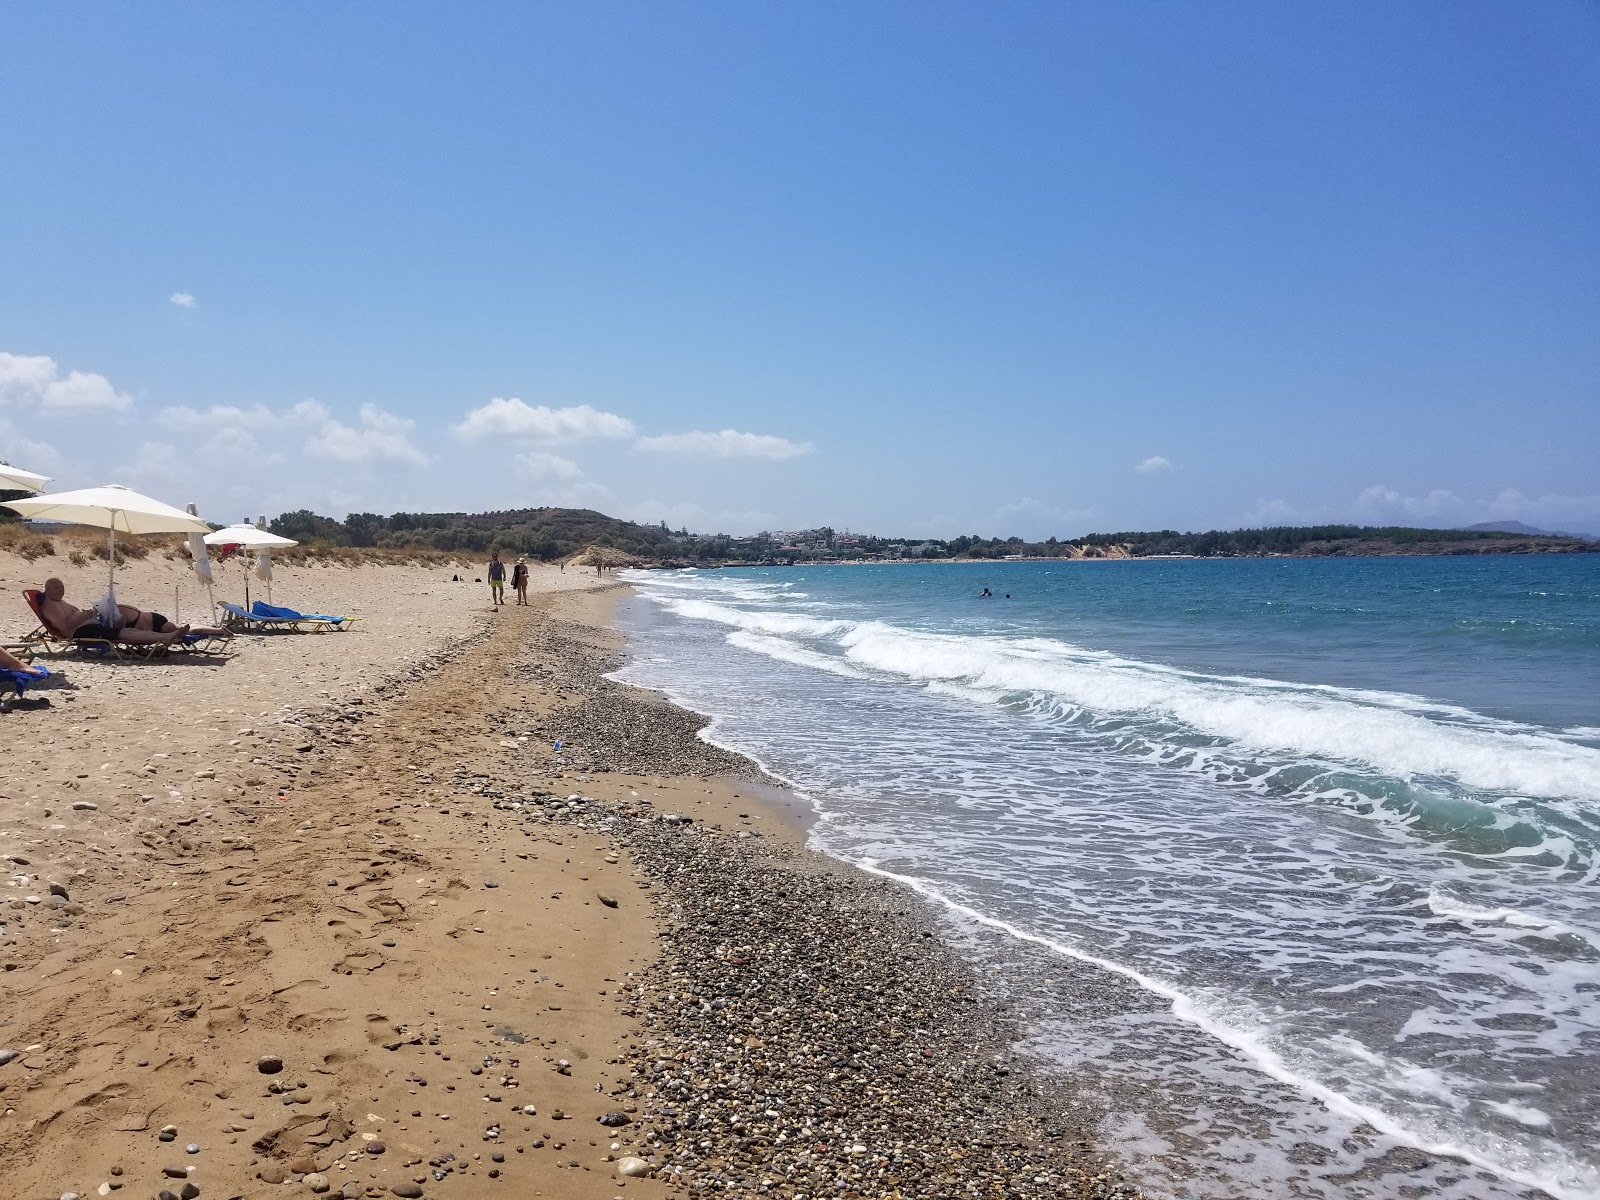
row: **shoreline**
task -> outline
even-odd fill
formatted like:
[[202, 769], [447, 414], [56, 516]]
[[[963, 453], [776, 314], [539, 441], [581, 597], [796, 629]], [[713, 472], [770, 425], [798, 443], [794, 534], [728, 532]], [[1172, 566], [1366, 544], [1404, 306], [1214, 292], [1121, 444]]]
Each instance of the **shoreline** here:
[[[979, 1186], [1013, 1195], [1134, 1196], [1094, 1146], [1068, 1102], [1049, 1094], [1061, 1088], [1016, 1051], [1017, 1031], [1008, 1015], [985, 999], [977, 974], [942, 941], [935, 909], [910, 889], [806, 846], [815, 810], [754, 763], [697, 737], [706, 720], [657, 693], [612, 680], [623, 639], [608, 620], [611, 644], [599, 646], [587, 672], [601, 689], [617, 689], [626, 703], [689, 716], [685, 733], [736, 763], [677, 813], [637, 819], [630, 838], [634, 853], [663, 884], [662, 957], [636, 990], [642, 1018], [655, 1036], [633, 1060], [641, 1079], [677, 1078], [666, 1063], [689, 1067], [701, 1111], [668, 1093], [644, 1112], [650, 1145], [693, 1144], [661, 1165], [692, 1188], [781, 1195], [942, 1195]], [[725, 1109], [743, 1081], [749, 1114], [706, 1128], [707, 1116]], [[782, 1079], [784, 1088], [752, 1088], [741, 1072]], [[849, 1092], [857, 1124], [840, 1123], [839, 1093]], [[830, 1054], [810, 1041], [837, 1040], [840, 1026], [854, 1032]], [[728, 1034], [732, 1052], [709, 1049], [706, 1033]], [[732, 812], [741, 826], [727, 831], [717, 819]], [[865, 1036], [900, 1045], [860, 1047]], [[838, 1082], [845, 1061], [856, 1067], [847, 1083]], [[910, 1018], [883, 1020], [889, 1008]]]
[[[1016, 1195], [1129, 1196], [1068, 1111], [1012, 1054], [1004, 1014], [989, 1011], [910, 893], [803, 848], [804, 828], [755, 782], [753, 767], [697, 738], [701, 717], [611, 679], [621, 638], [608, 621], [619, 587], [538, 572], [533, 605], [490, 610], [480, 590], [394, 569], [320, 569], [279, 583], [380, 600], [365, 633], [243, 639], [233, 660], [205, 671], [177, 663], [95, 664], [65, 657], [51, 703], [0, 717], [25, 778], [0, 788], [0, 851], [10, 875], [0, 921], [0, 1175], [19, 1200], [197, 1185], [204, 1195], [463, 1196], [502, 1181], [518, 1196], [660, 1196], [682, 1184], [732, 1195], [935, 1195], [999, 1186]], [[193, 576], [153, 566], [129, 582], [187, 592]], [[38, 568], [0, 558], [0, 599]]]

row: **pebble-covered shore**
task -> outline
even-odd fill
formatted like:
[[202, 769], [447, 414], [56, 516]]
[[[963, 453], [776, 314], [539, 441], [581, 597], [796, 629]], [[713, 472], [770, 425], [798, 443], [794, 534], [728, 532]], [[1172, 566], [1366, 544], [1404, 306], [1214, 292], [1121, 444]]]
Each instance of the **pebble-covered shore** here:
[[[629, 1013], [642, 1021], [641, 1039], [632, 1045], [631, 1078], [613, 1090], [650, 1172], [699, 1192], [795, 1197], [1132, 1196], [1069, 1114], [1058, 1083], [1042, 1079], [1009, 1052], [1013, 1029], [983, 998], [973, 973], [946, 950], [922, 901], [900, 886], [769, 837], [707, 828], [646, 803], [548, 797], [540, 803], [501, 802], [539, 823], [577, 822], [618, 839], [656, 887], [661, 960], [629, 987]], [[546, 721], [540, 733], [566, 737], [565, 754], [585, 769], [706, 774], [734, 769], [755, 775], [754, 766], [697, 738], [701, 718], [606, 678], [618, 659], [553, 618], [535, 636], [542, 654], [557, 653], [564, 689], [583, 698]]]

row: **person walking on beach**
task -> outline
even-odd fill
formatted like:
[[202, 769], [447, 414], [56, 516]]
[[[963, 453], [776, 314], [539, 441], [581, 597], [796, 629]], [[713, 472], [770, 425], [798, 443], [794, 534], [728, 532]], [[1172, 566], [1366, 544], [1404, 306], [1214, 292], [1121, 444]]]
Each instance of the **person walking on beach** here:
[[528, 605], [527, 592], [529, 584], [529, 572], [525, 559], [519, 558], [513, 569], [511, 581], [514, 590], [517, 596], [517, 605]]
[[493, 604], [500, 605], [504, 604], [503, 593], [505, 574], [505, 568], [499, 557], [498, 553], [494, 552], [488, 565], [487, 573]]

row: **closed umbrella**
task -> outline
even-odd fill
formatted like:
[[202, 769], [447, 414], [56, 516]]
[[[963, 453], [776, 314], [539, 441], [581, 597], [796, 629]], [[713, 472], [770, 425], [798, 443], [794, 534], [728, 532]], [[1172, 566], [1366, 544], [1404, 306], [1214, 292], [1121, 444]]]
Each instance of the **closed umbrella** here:
[[0, 462], [0, 491], [15, 491], [40, 492], [49, 481], [49, 477], [8, 465]]
[[201, 532], [209, 531], [210, 526], [198, 517], [122, 486], [113, 484], [73, 491], [42, 495], [6, 502], [6, 506], [27, 518], [108, 529], [109, 588], [114, 583], [115, 538], [118, 531], [131, 535]]
[[[213, 623], [215, 619], [215, 603], [212, 591], [214, 581], [207, 547], [203, 539], [203, 535], [198, 532], [190, 532], [187, 539], [194, 571], [199, 581], [207, 588]], [[196, 505], [191, 502], [186, 507], [190, 515], [197, 515]]]
[[[290, 547], [298, 544], [296, 540], [277, 535], [246, 522], [229, 526], [206, 535], [203, 539], [207, 545], [234, 549], [266, 552], [275, 547]], [[249, 569], [247, 566], [245, 581], [245, 608], [249, 610]], [[267, 578], [271, 578], [269, 565]]]

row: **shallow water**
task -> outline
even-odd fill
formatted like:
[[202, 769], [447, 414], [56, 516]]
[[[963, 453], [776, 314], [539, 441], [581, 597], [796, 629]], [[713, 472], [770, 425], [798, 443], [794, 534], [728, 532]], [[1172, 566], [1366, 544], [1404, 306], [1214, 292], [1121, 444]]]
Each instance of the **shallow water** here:
[[[712, 716], [711, 738], [753, 757], [812, 797], [824, 816], [812, 836], [825, 851], [905, 879], [949, 911], [955, 935], [1028, 1019], [1029, 1048], [1103, 1096], [1105, 1140], [1122, 1147], [1154, 1192], [1223, 1197], [1267, 1183], [1303, 1196], [1517, 1195], [1535, 1184], [1560, 1197], [1600, 1197], [1600, 1005], [1600, 556], [1466, 559], [1264, 560], [983, 564], [639, 573], [626, 677]], [[1113, 972], [1122, 1001], [1082, 1012], [1072, 972]]]

